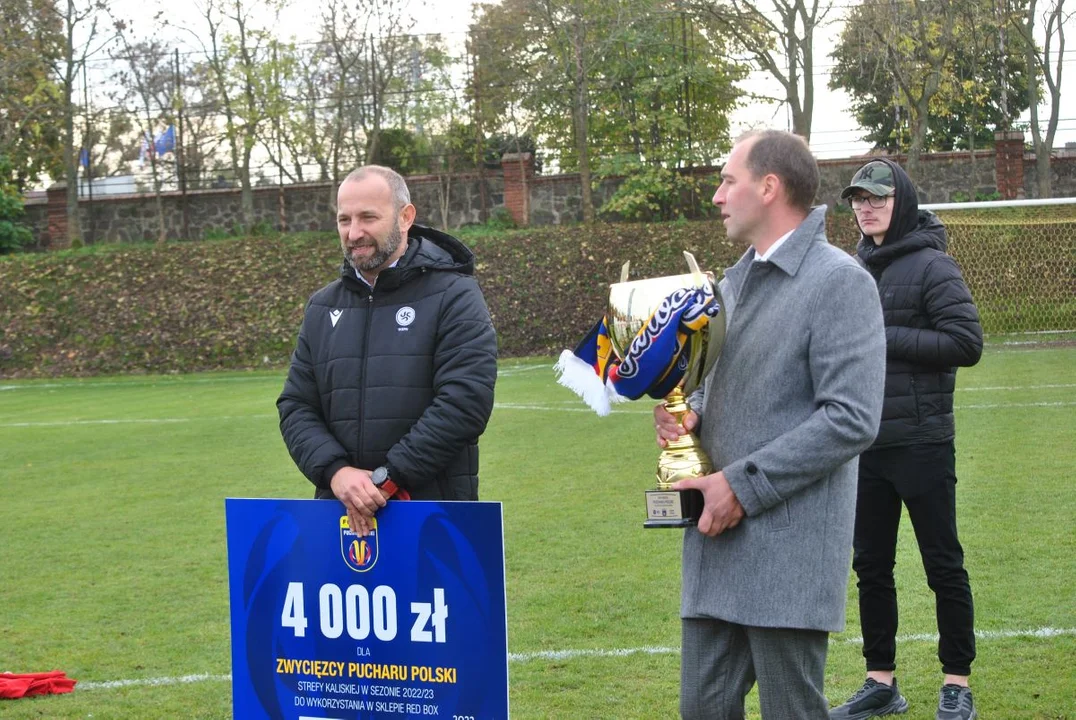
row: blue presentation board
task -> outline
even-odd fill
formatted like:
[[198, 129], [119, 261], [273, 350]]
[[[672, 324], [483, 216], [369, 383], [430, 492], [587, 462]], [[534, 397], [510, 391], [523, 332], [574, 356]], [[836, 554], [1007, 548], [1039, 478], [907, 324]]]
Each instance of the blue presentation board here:
[[342, 503], [332, 500], [229, 499], [225, 501], [228, 551], [234, 717], [243, 719], [334, 720], [436, 718], [448, 720], [506, 720], [508, 716], [508, 667], [503, 533], [501, 503], [392, 501], [376, 515], [374, 531], [362, 537], [350, 530]]

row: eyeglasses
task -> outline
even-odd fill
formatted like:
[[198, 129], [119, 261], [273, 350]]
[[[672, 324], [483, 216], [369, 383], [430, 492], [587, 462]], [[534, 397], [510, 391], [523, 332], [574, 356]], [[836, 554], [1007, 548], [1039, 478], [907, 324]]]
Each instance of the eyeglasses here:
[[878, 196], [871, 194], [863, 196], [858, 196], [854, 195], [849, 198], [849, 205], [854, 209], [861, 208], [865, 201], [871, 207], [877, 209], [885, 207], [888, 201], [891, 196]]

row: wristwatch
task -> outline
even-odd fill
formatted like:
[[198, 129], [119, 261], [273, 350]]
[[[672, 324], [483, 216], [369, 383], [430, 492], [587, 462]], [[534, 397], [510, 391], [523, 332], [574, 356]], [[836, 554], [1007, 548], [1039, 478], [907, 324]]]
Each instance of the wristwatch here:
[[398, 487], [395, 482], [391, 479], [388, 465], [381, 465], [372, 472], [371, 479], [375, 487], [384, 491], [391, 497], [397, 493]]

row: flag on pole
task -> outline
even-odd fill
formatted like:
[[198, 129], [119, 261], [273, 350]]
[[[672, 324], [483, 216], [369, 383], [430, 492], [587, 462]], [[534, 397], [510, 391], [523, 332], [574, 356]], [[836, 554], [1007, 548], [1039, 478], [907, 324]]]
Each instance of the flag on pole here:
[[158, 135], [155, 141], [155, 149], [158, 156], [174, 151], [176, 142], [174, 125], [169, 125], [167, 129]]
[[174, 152], [176, 142], [174, 125], [169, 125], [164, 131], [160, 133], [154, 138], [147, 132], [142, 138], [139, 156], [140, 167], [144, 167], [147, 156], [151, 156], [158, 157], [169, 152]]

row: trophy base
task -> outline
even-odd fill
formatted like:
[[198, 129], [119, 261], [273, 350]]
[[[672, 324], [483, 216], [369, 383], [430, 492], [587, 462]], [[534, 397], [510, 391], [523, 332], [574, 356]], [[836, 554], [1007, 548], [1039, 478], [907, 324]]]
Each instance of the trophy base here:
[[704, 498], [700, 490], [646, 490], [647, 519], [644, 523], [644, 528], [683, 528], [696, 526], [704, 505]]

